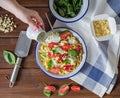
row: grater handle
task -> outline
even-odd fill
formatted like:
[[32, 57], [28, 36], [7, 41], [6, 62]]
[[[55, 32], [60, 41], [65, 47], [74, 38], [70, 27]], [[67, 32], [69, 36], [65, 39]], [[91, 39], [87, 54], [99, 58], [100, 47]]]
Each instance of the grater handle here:
[[22, 60], [22, 58], [18, 57], [16, 63], [14, 67], [10, 81], [9, 86], [11, 89], [13, 87], [17, 77], [20, 67]]

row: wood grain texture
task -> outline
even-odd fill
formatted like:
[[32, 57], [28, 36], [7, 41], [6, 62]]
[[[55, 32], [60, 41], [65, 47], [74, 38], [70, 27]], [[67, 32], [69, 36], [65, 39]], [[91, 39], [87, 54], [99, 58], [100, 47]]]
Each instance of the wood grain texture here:
[[[0, 72], [0, 97], [2, 98], [4, 96], [6, 98], [7, 98], [7, 96], [15, 98], [17, 95], [17, 98], [23, 97], [34, 98], [32, 97], [40, 98], [38, 97], [42, 98], [46, 98], [43, 94], [43, 90], [44, 86], [43, 82], [48, 83], [46, 84], [51, 85], [53, 84], [57, 86], [58, 87], [56, 92], [52, 96], [52, 98], [59, 98], [61, 97], [58, 97], [57, 92], [60, 86], [64, 83], [68, 83], [73, 82], [73, 84], [77, 84], [69, 79], [63, 80], [59, 80], [53, 79], [49, 77], [44, 74], [38, 69], [21, 69], [18, 76], [15, 86], [13, 88], [9, 88], [8, 85], [9, 85], [9, 81], [6, 79], [6, 75], [11, 75], [12, 71], [12, 69], [1, 69]], [[68, 94], [63, 97], [64, 98], [75, 98], [73, 97], [80, 98], [98, 98], [97, 96], [89, 91], [82, 87], [81, 88], [81, 92], [77, 93], [78, 92], [72, 92], [72, 91]], [[120, 80], [119, 79], [116, 86], [110, 95], [107, 95], [103, 98], [119, 98], [120, 94], [119, 95], [120, 89], [120, 83], [119, 85]]]
[[[1, 7], [0, 9], [1, 13], [0, 14], [1, 15], [5, 16], [3, 15], [7, 14], [10, 16], [8, 17], [13, 17], [14, 19], [15, 24], [17, 24], [17, 28], [12, 32], [8, 33], [3, 33], [5, 32], [0, 31], [0, 37], [18, 37], [20, 32], [20, 31], [25, 30], [26, 32], [26, 30], [28, 26], [28, 25], [24, 23], [18, 19], [12, 14], [7, 11], [2, 9]], [[48, 22], [45, 16], [45, 13], [47, 13], [50, 20], [52, 24], [53, 24], [55, 20], [51, 15], [48, 8], [31, 8], [29, 9], [36, 10], [42, 18], [44, 22], [45, 26], [45, 30], [48, 31], [50, 30], [50, 27]]]
[[[7, 75], [8, 79], [11, 75], [13, 70], [14, 65], [10, 65], [6, 63], [3, 57], [3, 52], [4, 50], [8, 50], [14, 53], [14, 52], [16, 45], [16, 44], [20, 31], [25, 30], [27, 29], [27, 25], [25, 24], [14, 16], [14, 15], [5, 10], [1, 8], [0, 9], [0, 15], [9, 14], [10, 17], [14, 17], [14, 20], [15, 22], [18, 26], [13, 32], [9, 33], [6, 34], [1, 31], [0, 32], [0, 98], [46, 98], [43, 94], [43, 92], [42, 91], [44, 86], [43, 83], [44, 82], [48, 83], [49, 85], [53, 84], [57, 86], [58, 87], [63, 84], [73, 82], [73, 84], [77, 84], [76, 83], [69, 79], [63, 80], [57, 80], [49, 77], [42, 73], [38, 67], [35, 60], [34, 51], [36, 44], [35, 40], [34, 42], [33, 40], [28, 57], [24, 58], [21, 65], [22, 66], [19, 73], [15, 86], [13, 88], [9, 88], [8, 85], [9, 85], [9, 81], [6, 77]], [[17, 0], [20, 4], [30, 9], [37, 10], [41, 17], [42, 17], [45, 24], [46, 31], [50, 31], [50, 27], [47, 20], [45, 16], [45, 13], [48, 13], [48, 15], [52, 23], [52, 25], [55, 21], [54, 17], [50, 14], [50, 11], [48, 7], [48, 0]], [[81, 88], [81, 92], [77, 93], [73, 92], [71, 92], [63, 97], [64, 98], [99, 98], [98, 96], [92, 93], [86, 89], [82, 87]], [[110, 95], [106, 95], [102, 98], [120, 98], [120, 72], [118, 76], [117, 82], [113, 90]], [[63, 98], [58, 96], [57, 91], [50, 97], [53, 98]], [[120, 61], [119, 59], [118, 67], [119, 73], [120, 71]], [[58, 88], [57, 89], [58, 91]]]
[[48, 7], [48, 0], [33, 0], [35, 1], [31, 0], [17, 0], [20, 4], [26, 7]]

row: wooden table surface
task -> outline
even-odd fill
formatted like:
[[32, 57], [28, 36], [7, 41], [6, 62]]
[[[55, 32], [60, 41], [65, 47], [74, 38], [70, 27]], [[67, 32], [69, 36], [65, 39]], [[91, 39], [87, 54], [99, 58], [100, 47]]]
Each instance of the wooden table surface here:
[[[53, 79], [47, 76], [41, 72], [36, 63], [34, 55], [34, 50], [36, 43], [34, 40], [32, 43], [28, 57], [24, 58], [22, 62], [22, 67], [20, 71], [15, 85], [13, 88], [9, 88], [8, 86], [9, 84], [9, 80], [5, 77], [7, 76], [11, 76], [13, 69], [14, 66], [6, 63], [3, 57], [3, 52], [4, 50], [8, 50], [14, 52], [14, 51], [16, 44], [20, 31], [25, 30], [26, 30], [27, 26], [27, 25], [20, 21], [19, 19], [15, 18], [15, 16], [1, 8], [0, 9], [0, 13], [1, 15], [8, 14], [12, 17], [14, 17], [15, 22], [19, 25], [18, 26], [13, 32], [9, 33], [6, 34], [1, 31], [0, 32], [0, 98], [41, 98], [46, 98], [43, 94], [43, 86], [44, 88], [43, 82], [45, 82], [49, 84], [54, 84], [58, 86], [58, 87], [63, 84], [72, 82], [73, 81], [69, 79], [63, 80], [59, 80]], [[52, 23], [53, 24], [55, 20], [51, 15], [49, 10], [48, 7], [48, 0], [18, 0], [19, 3], [24, 6], [28, 8], [33, 9], [39, 12], [40, 15], [43, 19], [45, 24], [46, 30], [46, 31], [50, 30], [50, 28], [47, 21], [45, 17], [45, 13], [47, 12]], [[99, 98], [98, 96], [89, 91], [83, 87], [81, 87], [81, 92], [77, 93], [75, 92], [71, 92], [63, 97], [64, 98]], [[119, 73], [118, 78], [116, 85], [110, 95], [105, 95], [104, 98], [120, 98], [120, 75]], [[52, 95], [51, 98], [59, 98], [59, 96], [57, 94], [57, 92], [54, 92], [56, 93]], [[119, 61], [119, 72], [120, 70], [120, 59]], [[72, 83], [76, 84], [75, 82]]]

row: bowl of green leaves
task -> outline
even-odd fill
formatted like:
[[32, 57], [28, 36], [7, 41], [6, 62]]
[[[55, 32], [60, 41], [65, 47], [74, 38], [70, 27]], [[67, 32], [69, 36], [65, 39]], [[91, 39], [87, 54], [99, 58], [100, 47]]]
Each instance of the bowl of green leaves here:
[[49, 8], [53, 16], [58, 20], [66, 23], [70, 23], [75, 22], [79, 20], [84, 17], [87, 11], [88, 11], [89, 3], [91, 1], [87, 0], [49, 0]]

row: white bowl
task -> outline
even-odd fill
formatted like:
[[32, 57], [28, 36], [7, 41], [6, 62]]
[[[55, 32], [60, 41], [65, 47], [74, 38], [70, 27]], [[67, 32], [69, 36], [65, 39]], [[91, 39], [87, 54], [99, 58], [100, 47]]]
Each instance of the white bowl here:
[[[91, 23], [91, 27], [93, 35], [96, 39], [96, 40], [101, 41], [109, 40], [112, 36], [112, 35], [116, 33], [116, 23], [114, 18], [109, 16], [110, 15], [104, 14], [100, 14], [102, 15], [96, 15], [96, 16], [92, 18]], [[108, 21], [108, 25], [110, 30], [110, 34], [102, 36], [97, 37], [95, 33], [95, 31], [93, 23], [95, 21], [99, 21], [100, 20], [107, 20]]]
[[84, 17], [86, 13], [88, 10], [90, 0], [83, 0], [83, 4], [79, 12], [75, 17], [71, 18], [65, 18], [61, 16], [54, 10], [53, 5], [54, 0], [48, 0], [49, 2], [49, 8], [54, 17], [58, 20], [63, 22], [68, 23], [75, 22], [79, 20], [83, 17]]
[[[86, 63], [87, 53], [87, 48], [85, 43], [82, 37], [76, 32], [71, 29], [63, 27], [57, 27], [59, 28], [54, 28], [54, 31], [58, 30], [56, 31], [60, 30], [61, 31], [68, 30], [73, 33], [74, 37], [75, 35], [81, 43], [82, 44], [84, 53], [83, 56], [82, 60], [80, 64], [76, 69], [69, 73], [64, 75], [57, 75], [50, 73], [45, 70], [41, 64], [42, 64], [39, 58], [39, 54], [38, 51], [41, 44], [42, 43], [39, 43], [36, 45], [35, 52], [36, 61], [38, 65], [38, 66], [41, 70], [43, 72], [47, 75], [53, 78], [60, 79], [64, 79], [69, 78], [77, 74], [81, 69], [84, 65], [85, 61]], [[50, 30], [48, 33], [51, 32]]]

